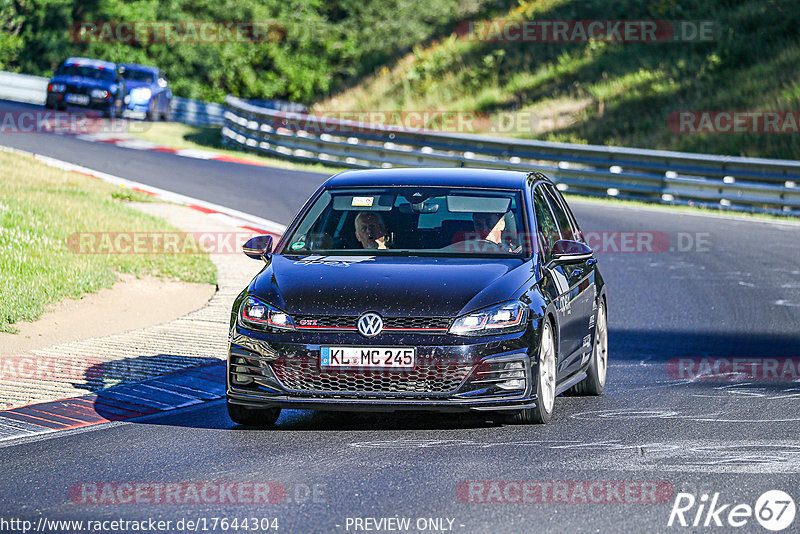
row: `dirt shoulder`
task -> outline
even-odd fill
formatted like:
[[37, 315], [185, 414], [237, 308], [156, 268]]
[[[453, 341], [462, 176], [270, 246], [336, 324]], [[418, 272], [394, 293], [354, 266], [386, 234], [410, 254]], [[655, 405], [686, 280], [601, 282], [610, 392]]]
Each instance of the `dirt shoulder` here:
[[[0, 335], [0, 410], [83, 395], [122, 383], [136, 382], [180, 370], [218, 362], [226, 357], [231, 304], [242, 289], [262, 267], [263, 263], [247, 258], [238, 249], [209, 255], [217, 271], [217, 285], [180, 282], [166, 278], [124, 276], [111, 287], [73, 301], [64, 300], [34, 323], [17, 323], [20, 333]], [[204, 232], [223, 236], [243, 231], [218, 217], [184, 206], [155, 202], [131, 205], [150, 215], [164, 220], [185, 232]]]
[[86, 295], [79, 299], [66, 299], [58, 303], [37, 321], [16, 323], [17, 333], [0, 333], [0, 356], [11, 356], [52, 345], [124, 332], [170, 321], [199, 309], [206, 305], [216, 291], [215, 285], [185, 282], [149, 276], [138, 278], [132, 275], [121, 274], [118, 281], [111, 287]]

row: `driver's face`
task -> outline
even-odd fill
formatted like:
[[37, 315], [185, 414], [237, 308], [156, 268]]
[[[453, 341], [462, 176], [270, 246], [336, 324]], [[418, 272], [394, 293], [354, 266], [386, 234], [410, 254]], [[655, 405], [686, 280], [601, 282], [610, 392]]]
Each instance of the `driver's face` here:
[[482, 238], [486, 238], [495, 228], [503, 217], [503, 214], [479, 213], [473, 215], [473, 221], [475, 230]]
[[358, 216], [356, 220], [356, 237], [364, 248], [372, 249], [379, 248], [381, 244], [385, 241], [386, 233], [386, 229], [381, 219], [377, 214], [371, 213], [367, 213]]

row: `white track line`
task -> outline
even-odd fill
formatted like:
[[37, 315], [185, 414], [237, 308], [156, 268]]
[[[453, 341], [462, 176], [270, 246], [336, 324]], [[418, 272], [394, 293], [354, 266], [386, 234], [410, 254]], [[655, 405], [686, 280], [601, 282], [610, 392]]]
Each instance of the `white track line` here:
[[285, 231], [286, 226], [276, 222], [230, 208], [192, 197], [169, 191], [138, 182], [130, 180], [47, 156], [37, 154], [9, 147], [0, 146], [0, 151], [34, 157], [46, 165], [64, 170], [88, 175], [116, 185], [144, 192], [155, 198], [166, 201], [188, 206], [203, 211], [221, 215], [228, 219], [229, 224], [239, 227], [255, 228], [274, 234], [280, 235]]

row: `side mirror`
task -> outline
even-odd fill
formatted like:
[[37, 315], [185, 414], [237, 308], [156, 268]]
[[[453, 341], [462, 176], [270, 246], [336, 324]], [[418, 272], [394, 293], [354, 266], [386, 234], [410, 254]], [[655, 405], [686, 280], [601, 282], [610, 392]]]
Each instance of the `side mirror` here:
[[551, 252], [551, 256], [553, 260], [565, 263], [577, 262], [586, 260], [591, 258], [593, 254], [592, 249], [586, 245], [577, 241], [565, 240], [559, 240], [554, 243]]
[[259, 235], [248, 240], [242, 247], [244, 254], [253, 259], [263, 259], [264, 261], [268, 261], [269, 255], [272, 251], [272, 236], [268, 235]]
[[167, 80], [163, 78], [159, 78], [157, 81], [158, 86], [163, 88], [167, 86]]

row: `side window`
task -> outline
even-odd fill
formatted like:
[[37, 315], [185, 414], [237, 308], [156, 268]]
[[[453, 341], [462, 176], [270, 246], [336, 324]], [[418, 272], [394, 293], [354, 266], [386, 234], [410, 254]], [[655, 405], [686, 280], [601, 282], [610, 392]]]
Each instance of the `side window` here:
[[571, 223], [564, 209], [558, 200], [552, 186], [547, 185], [543, 185], [542, 188], [555, 216], [556, 221], [563, 239], [570, 240], [574, 240]]
[[553, 193], [554, 193], [563, 209], [569, 218], [570, 226], [572, 230], [573, 240], [585, 243], [583, 233], [580, 228], [574, 215], [563, 196], [562, 196], [558, 190], [554, 190]]
[[543, 250], [545, 259], [549, 259], [550, 252], [554, 243], [561, 239], [555, 219], [542, 192], [542, 186], [535, 188], [533, 195], [533, 201], [535, 213], [537, 221], [537, 236], [538, 242]]

